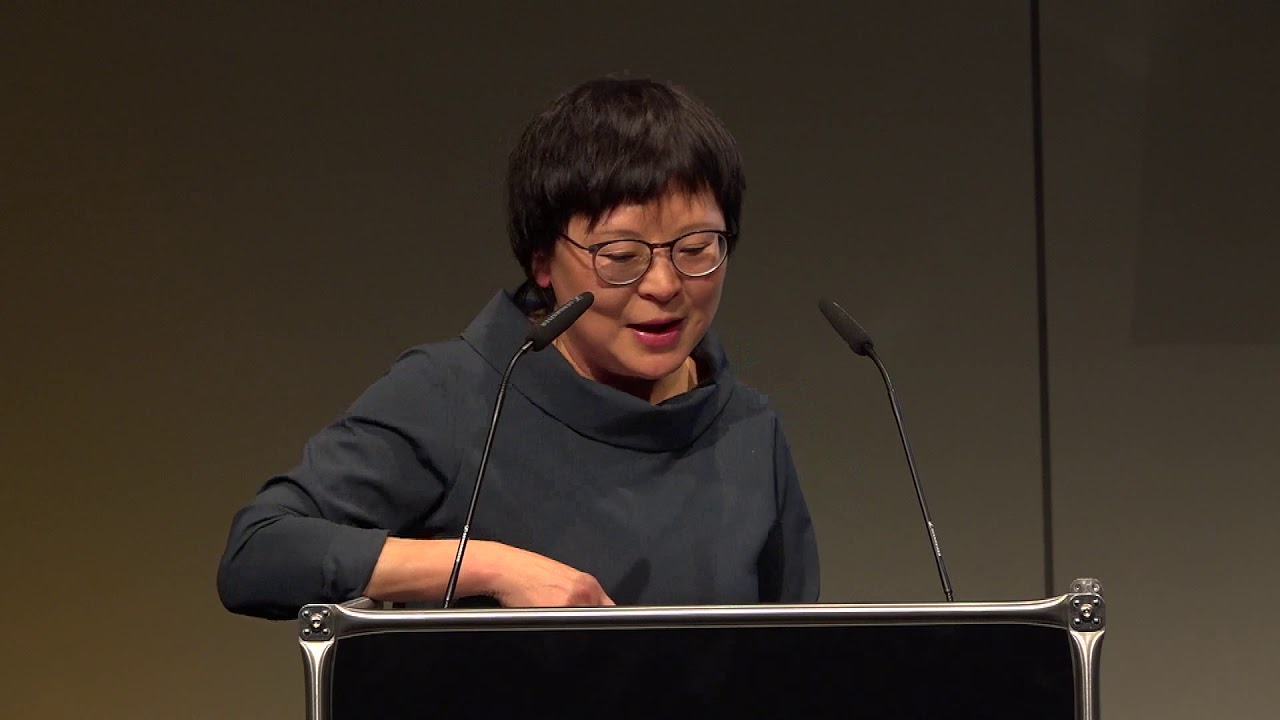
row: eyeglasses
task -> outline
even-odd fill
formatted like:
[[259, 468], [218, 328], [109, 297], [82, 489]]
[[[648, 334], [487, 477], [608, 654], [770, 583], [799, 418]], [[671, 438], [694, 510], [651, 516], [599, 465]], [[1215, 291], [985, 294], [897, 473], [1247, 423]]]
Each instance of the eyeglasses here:
[[563, 234], [559, 236], [571, 244], [590, 253], [597, 276], [607, 284], [618, 286], [628, 285], [640, 279], [649, 269], [656, 251], [664, 248], [668, 249], [672, 264], [679, 273], [688, 277], [702, 277], [715, 272], [723, 263], [727, 256], [730, 233], [723, 231], [693, 231], [666, 243], [654, 244], [634, 239], [621, 239], [585, 246]]

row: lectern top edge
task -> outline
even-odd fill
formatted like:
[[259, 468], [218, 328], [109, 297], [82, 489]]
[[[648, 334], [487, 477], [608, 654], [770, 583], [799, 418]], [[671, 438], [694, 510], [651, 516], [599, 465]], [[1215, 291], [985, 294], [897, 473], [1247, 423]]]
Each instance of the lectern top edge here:
[[1024, 601], [879, 604], [815, 604], [801, 605], [490, 609], [384, 609], [364, 597], [341, 604], [310, 604], [299, 610], [299, 639], [305, 665], [308, 719], [329, 720], [329, 692], [335, 646], [339, 639], [383, 633], [597, 630], [636, 630], [810, 627], [992, 625], [1030, 625], [1066, 630], [1074, 679], [1074, 716], [1076, 720], [1098, 720], [1100, 716], [1099, 670], [1101, 645], [1107, 623], [1101, 583], [1090, 577], [1074, 580], [1069, 593], [1050, 598]]

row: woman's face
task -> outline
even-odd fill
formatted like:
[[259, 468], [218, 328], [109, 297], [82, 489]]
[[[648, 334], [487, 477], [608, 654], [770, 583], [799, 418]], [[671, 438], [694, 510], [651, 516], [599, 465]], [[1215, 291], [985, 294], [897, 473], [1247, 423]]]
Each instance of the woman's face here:
[[[648, 271], [631, 285], [615, 286], [601, 281], [594, 271], [591, 253], [560, 239], [549, 254], [534, 257], [534, 282], [553, 290], [557, 305], [587, 290], [596, 296], [591, 308], [560, 337], [559, 346], [580, 373], [595, 380], [641, 396], [653, 383], [679, 370], [712, 321], [718, 308], [728, 260], [708, 276], [686, 277], [673, 268], [668, 249], [655, 251]], [[665, 243], [694, 230], [726, 230], [723, 214], [711, 193], [689, 194], [674, 192], [645, 205], [622, 205], [606, 213], [593, 228], [584, 217], [574, 216], [563, 233], [583, 247], [617, 239], [638, 239], [652, 244]]]

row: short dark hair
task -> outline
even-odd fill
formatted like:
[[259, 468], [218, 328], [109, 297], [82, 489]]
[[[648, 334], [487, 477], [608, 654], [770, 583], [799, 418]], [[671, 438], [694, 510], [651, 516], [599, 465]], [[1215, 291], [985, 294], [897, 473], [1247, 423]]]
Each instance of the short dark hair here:
[[676, 86], [647, 79], [606, 77], [584, 83], [565, 92], [529, 123], [510, 155], [507, 180], [509, 238], [514, 252], [529, 279], [535, 253], [550, 250], [573, 216], [584, 215], [593, 223], [618, 205], [648, 203], [673, 190], [691, 194], [710, 190], [726, 220], [731, 253], [738, 234], [745, 180], [736, 140], [711, 110]]

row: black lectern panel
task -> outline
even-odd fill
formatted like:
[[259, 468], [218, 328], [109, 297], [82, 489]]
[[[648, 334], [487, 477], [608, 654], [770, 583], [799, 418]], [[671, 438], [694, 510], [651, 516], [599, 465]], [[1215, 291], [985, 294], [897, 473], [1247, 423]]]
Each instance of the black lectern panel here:
[[1057, 628], [1010, 624], [898, 626], [799, 626], [645, 629], [379, 633], [338, 639], [331, 694], [334, 720], [399, 719], [462, 720], [466, 718], [538, 717], [569, 718], [656, 718], [693, 716], [703, 718], [964, 718], [1072, 720], [1075, 685], [1068, 632]]

